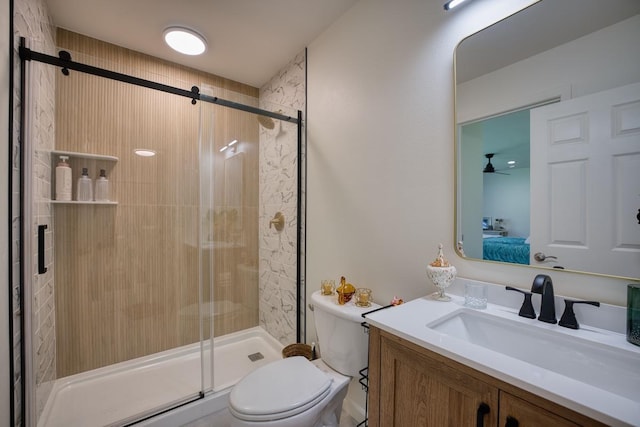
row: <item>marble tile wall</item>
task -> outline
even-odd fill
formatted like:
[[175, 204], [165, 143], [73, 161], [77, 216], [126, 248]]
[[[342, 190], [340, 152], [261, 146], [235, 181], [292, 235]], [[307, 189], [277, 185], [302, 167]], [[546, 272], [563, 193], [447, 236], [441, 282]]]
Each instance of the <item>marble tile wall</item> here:
[[[296, 287], [297, 243], [297, 229], [298, 225], [297, 210], [297, 170], [298, 164], [297, 141], [297, 125], [278, 121], [273, 129], [260, 128], [260, 191], [259, 234], [260, 238], [259, 261], [259, 324], [284, 345], [296, 342], [296, 307], [297, 291]], [[295, 116], [298, 110], [304, 110], [306, 100], [305, 81], [306, 51], [302, 51], [260, 90], [260, 108], [272, 111], [282, 110], [283, 114]], [[285, 227], [280, 233], [269, 227], [269, 222], [278, 211], [285, 215]]]
[[[29, 106], [28, 148], [33, 156], [32, 178], [33, 200], [31, 205], [34, 234], [30, 237], [32, 253], [24, 255], [31, 258], [33, 267], [37, 265], [37, 232], [37, 224], [47, 224], [45, 264], [49, 271], [40, 276], [34, 270], [31, 277], [32, 333], [33, 358], [32, 363], [36, 386], [35, 417], [40, 414], [47, 399], [56, 376], [54, 279], [52, 245], [53, 229], [50, 200], [50, 159], [46, 152], [54, 148], [55, 88], [55, 68], [32, 62], [29, 86]], [[24, 374], [20, 369], [20, 346], [22, 339], [18, 328], [22, 314], [19, 309], [19, 236], [20, 220], [18, 215], [20, 162], [19, 153], [20, 105], [20, 65], [17, 48], [21, 37], [27, 38], [32, 49], [47, 53], [55, 53], [55, 31], [44, 0], [16, 0], [14, 6], [15, 69], [14, 96], [13, 174], [13, 227], [12, 231], [13, 247], [13, 304], [15, 385], [16, 425], [21, 425], [20, 379]]]

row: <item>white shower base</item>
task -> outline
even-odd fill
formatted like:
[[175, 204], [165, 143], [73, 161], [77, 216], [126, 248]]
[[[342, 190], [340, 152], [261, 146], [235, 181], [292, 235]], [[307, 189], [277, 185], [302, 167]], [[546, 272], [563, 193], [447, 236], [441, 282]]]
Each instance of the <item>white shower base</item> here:
[[[188, 401], [198, 396], [201, 389], [201, 376], [200, 343], [186, 346], [56, 380], [37, 427], [79, 427], [123, 425], [143, 414], [152, 415], [168, 403], [177, 404]], [[213, 390], [202, 399], [184, 406], [180, 419], [186, 422], [192, 417], [183, 410], [189, 406], [194, 419], [225, 407], [229, 388], [254, 369], [272, 361], [280, 359], [283, 346], [260, 327], [256, 327], [214, 339], [214, 379]], [[204, 351], [205, 389], [210, 389], [210, 363], [208, 345]], [[260, 352], [265, 358], [253, 362], [246, 356]], [[170, 419], [171, 412], [158, 418]]]

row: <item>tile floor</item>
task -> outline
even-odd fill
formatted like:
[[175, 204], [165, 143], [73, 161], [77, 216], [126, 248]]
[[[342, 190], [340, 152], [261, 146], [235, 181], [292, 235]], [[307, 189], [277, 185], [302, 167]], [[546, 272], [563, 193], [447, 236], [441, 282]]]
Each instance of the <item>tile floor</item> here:
[[[228, 427], [230, 424], [230, 415], [227, 409], [223, 410], [211, 415], [198, 420], [181, 427]], [[356, 427], [359, 422], [356, 421], [343, 411], [341, 418], [340, 427]]]

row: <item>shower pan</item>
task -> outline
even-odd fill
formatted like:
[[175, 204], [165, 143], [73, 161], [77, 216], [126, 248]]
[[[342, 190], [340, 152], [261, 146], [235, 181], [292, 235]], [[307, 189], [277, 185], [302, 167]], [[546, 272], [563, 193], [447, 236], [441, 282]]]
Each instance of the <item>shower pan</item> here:
[[[301, 113], [283, 105], [262, 110], [258, 97], [222, 90], [202, 82], [188, 91], [135, 76], [115, 51], [108, 63], [75, 52], [57, 57], [35, 52], [23, 46], [24, 161], [25, 251], [25, 283], [22, 295], [27, 299], [24, 336], [26, 418], [31, 425], [48, 426], [127, 425], [196, 401], [219, 397], [252, 369], [278, 358], [283, 345], [300, 339], [302, 280], [301, 252], [302, 148]], [[41, 108], [31, 89], [34, 72], [53, 69], [56, 84], [54, 145], [41, 143], [34, 125]], [[85, 168], [94, 181], [102, 169], [109, 180], [109, 201], [75, 201], [76, 182]], [[60, 156], [70, 157], [74, 201], [55, 200], [55, 169]], [[270, 227], [270, 220], [278, 210], [288, 219], [281, 231]], [[175, 77], [165, 76], [161, 81], [175, 81]], [[141, 148], [152, 156], [137, 155]]]

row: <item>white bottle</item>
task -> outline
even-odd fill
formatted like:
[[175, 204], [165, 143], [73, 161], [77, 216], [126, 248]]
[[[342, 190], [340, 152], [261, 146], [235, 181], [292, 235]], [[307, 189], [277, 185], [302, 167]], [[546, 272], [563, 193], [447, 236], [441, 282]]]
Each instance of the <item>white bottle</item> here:
[[55, 172], [55, 179], [56, 183], [55, 188], [55, 198], [59, 201], [72, 201], [72, 170], [67, 161], [69, 157], [67, 156], [60, 156], [60, 162], [57, 164]]
[[93, 201], [93, 191], [92, 180], [88, 177], [88, 168], [82, 168], [82, 176], [78, 179], [77, 192], [77, 198], [76, 196], [77, 201]]
[[96, 181], [95, 186], [95, 202], [109, 202], [109, 181], [106, 177], [106, 173], [105, 169], [100, 169], [100, 175]]

